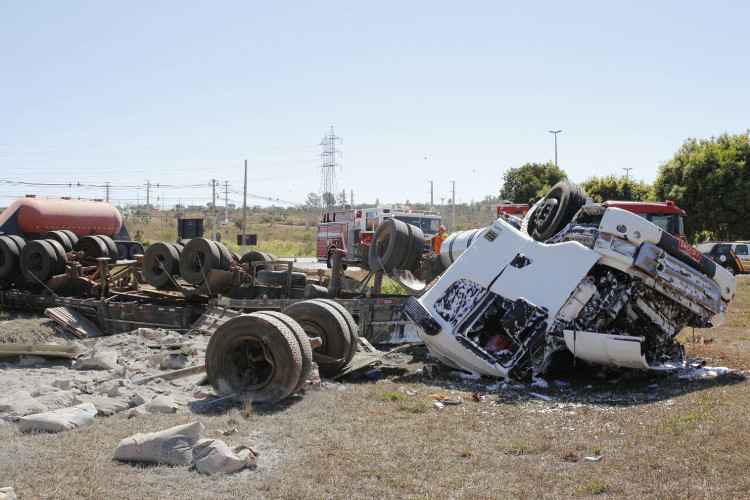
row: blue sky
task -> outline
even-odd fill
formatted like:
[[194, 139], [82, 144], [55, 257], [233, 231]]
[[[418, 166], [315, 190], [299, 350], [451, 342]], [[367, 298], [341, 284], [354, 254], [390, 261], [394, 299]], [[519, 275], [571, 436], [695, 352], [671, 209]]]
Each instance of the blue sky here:
[[[356, 201], [426, 201], [429, 178], [436, 182], [436, 198], [447, 197], [450, 179], [456, 179], [458, 202], [477, 200], [497, 191], [503, 170], [527, 162], [553, 159], [551, 128], [559, 128], [559, 162], [575, 181], [632, 168], [633, 177], [653, 181], [659, 164], [669, 159], [685, 138], [742, 132], [750, 128], [748, 2], [388, 2], [0, 2], [0, 179], [123, 185], [158, 184], [203, 184], [197, 188], [160, 190], [165, 203], [208, 201], [209, 179], [228, 180], [235, 192], [241, 190], [242, 160], [250, 160], [250, 192], [299, 202], [319, 188], [318, 141], [332, 123], [343, 140], [339, 186], [355, 192]], [[103, 197], [103, 190], [38, 188], [37, 193]], [[112, 199], [126, 201], [144, 197], [144, 189], [113, 189]], [[0, 203], [31, 188], [0, 185]]]

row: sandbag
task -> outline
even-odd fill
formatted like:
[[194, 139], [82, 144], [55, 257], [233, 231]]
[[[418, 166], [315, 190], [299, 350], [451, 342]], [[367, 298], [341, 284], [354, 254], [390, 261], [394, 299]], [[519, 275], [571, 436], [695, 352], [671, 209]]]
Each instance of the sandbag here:
[[193, 450], [193, 464], [196, 470], [202, 473], [210, 475], [219, 473], [226, 474], [234, 473], [246, 468], [254, 469], [256, 466], [256, 458], [254, 453], [249, 448], [242, 446], [238, 447], [233, 450], [223, 441], [216, 439], [203, 439], [197, 443]]
[[177, 426], [157, 432], [143, 434], [139, 433], [121, 440], [114, 453], [115, 460], [138, 462], [155, 463], [174, 465], [190, 465], [193, 458], [193, 447], [199, 439], [204, 428], [200, 421]]
[[21, 432], [49, 432], [54, 433], [88, 426], [93, 424], [97, 411], [93, 404], [89, 403], [85, 403], [80, 405], [27, 416], [20, 418], [18, 424]]

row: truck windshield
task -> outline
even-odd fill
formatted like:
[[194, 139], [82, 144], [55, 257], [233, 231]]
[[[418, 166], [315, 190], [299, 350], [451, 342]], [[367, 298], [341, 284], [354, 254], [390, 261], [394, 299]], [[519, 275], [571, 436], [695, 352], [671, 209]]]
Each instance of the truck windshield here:
[[675, 236], [680, 236], [684, 234], [683, 218], [679, 215], [675, 214], [640, 214], [640, 215], [661, 228], [663, 230]]
[[414, 216], [405, 216], [399, 215], [393, 217], [399, 220], [418, 227], [426, 234], [432, 235], [437, 234], [440, 224], [440, 218], [430, 218]]

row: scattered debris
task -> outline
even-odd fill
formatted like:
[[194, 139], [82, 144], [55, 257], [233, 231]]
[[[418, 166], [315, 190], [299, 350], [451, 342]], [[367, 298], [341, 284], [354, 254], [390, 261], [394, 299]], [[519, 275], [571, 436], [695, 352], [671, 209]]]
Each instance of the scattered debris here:
[[443, 409], [445, 406], [446, 405], [439, 401], [433, 401], [433, 407], [439, 410]]
[[21, 432], [46, 432], [55, 433], [85, 427], [93, 424], [97, 411], [93, 404], [89, 403], [84, 404], [26, 416], [19, 419], [19, 428]]
[[472, 395], [472, 400], [476, 402], [485, 402], [487, 399], [487, 395], [483, 393], [477, 392], [473, 392]]
[[531, 396], [541, 399], [545, 401], [552, 401], [553, 399], [552, 397], [534, 392], [529, 392], [528, 394]]
[[600, 462], [603, 458], [603, 456], [601, 455], [596, 455], [594, 456], [585, 456], [584, 459], [585, 461], [590, 462]]
[[141, 433], [123, 439], [115, 449], [114, 458], [121, 461], [152, 463], [175, 465], [191, 465], [193, 458], [193, 446], [197, 443], [204, 428], [200, 422], [194, 422], [173, 427], [157, 432], [143, 434]]
[[172, 398], [167, 396], [159, 395], [146, 404], [146, 410], [150, 413], [160, 413], [165, 414], [176, 413], [179, 408], [179, 406]]
[[113, 350], [97, 350], [95, 349], [86, 356], [79, 359], [73, 364], [73, 368], [79, 370], [113, 370], [117, 368], [118, 352]]
[[17, 500], [17, 496], [16, 495], [13, 487], [3, 487], [1, 488], [0, 489], [0, 500]]
[[202, 439], [197, 443], [193, 449], [193, 465], [197, 471], [208, 475], [217, 474], [228, 474], [237, 472], [244, 469], [255, 469], [257, 465], [255, 453], [249, 448], [244, 446], [239, 446], [231, 450], [226, 443], [217, 439]]
[[704, 366], [697, 368], [691, 367], [681, 370], [678, 375], [678, 379], [692, 381], [699, 380], [712, 379], [730, 374], [735, 371], [726, 367], [714, 367]]
[[79, 338], [97, 337], [103, 335], [98, 327], [86, 318], [76, 310], [66, 306], [47, 308], [44, 312], [44, 314], [68, 332]]
[[73, 359], [79, 357], [83, 351], [77, 344], [0, 344], [0, 357], [29, 356], [36, 356], [48, 358], [64, 358]]

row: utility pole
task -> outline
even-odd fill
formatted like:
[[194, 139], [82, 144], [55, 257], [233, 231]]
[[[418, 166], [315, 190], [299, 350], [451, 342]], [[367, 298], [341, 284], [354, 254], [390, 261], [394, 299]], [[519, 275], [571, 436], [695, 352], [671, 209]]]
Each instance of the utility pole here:
[[353, 189], [350, 189], [350, 204], [353, 209], [354, 207], [354, 198]]
[[110, 182], [108, 181], [106, 182], [105, 183], [105, 199], [108, 204], [110, 200]]
[[452, 185], [452, 225], [451, 230], [455, 231], [456, 225], [456, 182], [457, 181], [453, 180], [451, 181]]
[[433, 180], [429, 180], [430, 188], [430, 208], [433, 208], [434, 206], [434, 182]]
[[624, 167], [623, 169], [626, 173], [626, 182], [629, 183], [629, 181], [630, 171], [633, 170], [633, 167]]
[[242, 242], [241, 249], [244, 245], [245, 241], [246, 228], [247, 214], [247, 159], [244, 162], [244, 178], [243, 201], [243, 208], [242, 231]]
[[225, 180], [225, 224], [229, 222], [229, 195], [228, 197], [229, 191], [229, 182]]
[[550, 133], [554, 135], [554, 142], [555, 162], [555, 166], [558, 167], [558, 152], [557, 139], [557, 135], [563, 131], [561, 130], [549, 130], [549, 134]]
[[214, 240], [216, 236], [217, 225], [216, 208], [216, 187], [219, 182], [215, 179], [211, 179], [212, 195], [212, 229], [211, 240]]
[[146, 207], [149, 208], [150, 206], [150, 193], [151, 185], [150, 181], [146, 181]]

